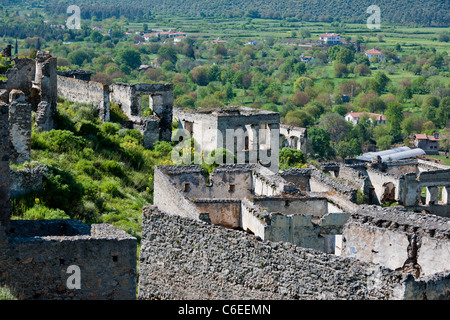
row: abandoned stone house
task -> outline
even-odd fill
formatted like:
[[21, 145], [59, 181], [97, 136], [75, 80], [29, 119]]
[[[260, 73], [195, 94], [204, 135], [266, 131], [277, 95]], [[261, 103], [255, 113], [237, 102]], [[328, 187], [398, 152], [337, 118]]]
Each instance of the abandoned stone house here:
[[[137, 240], [125, 232], [110, 225], [100, 224], [89, 226], [75, 220], [45, 220], [41, 221], [19, 220], [10, 220], [10, 132], [9, 117], [12, 107], [4, 103], [0, 105], [0, 286], [7, 286], [18, 299], [135, 299], [136, 291], [136, 256]], [[72, 274], [82, 280], [78, 282], [71, 279]]]
[[323, 165], [322, 170], [349, 187], [356, 191], [360, 190], [362, 194], [366, 197], [366, 202], [379, 205], [397, 203], [412, 211], [421, 211], [445, 217], [450, 217], [450, 167], [418, 159], [410, 159], [404, 160], [383, 162], [379, 159], [374, 159], [371, 163], [339, 165], [335, 164]]
[[275, 173], [257, 164], [221, 165], [207, 178], [199, 166], [159, 166], [155, 168], [155, 182], [154, 205], [143, 208], [142, 243], [140, 258], [139, 299], [410, 299], [448, 299], [450, 274], [448, 268], [450, 257], [448, 252], [450, 224], [447, 218], [429, 214], [411, 212], [401, 207], [383, 208], [376, 206], [359, 206], [349, 200], [355, 196], [354, 189], [348, 187], [341, 193], [338, 188], [344, 184], [314, 168], [285, 170]]
[[200, 145], [201, 151], [206, 154], [217, 148], [226, 148], [235, 154], [238, 163], [259, 163], [269, 168], [273, 171], [277, 171], [279, 163], [279, 143], [280, 121], [279, 113], [265, 110], [251, 109], [251, 108], [239, 106], [240, 107], [226, 107], [218, 109], [192, 110], [186, 109], [174, 108], [173, 114], [174, 120], [178, 121], [179, 127], [178, 136], [174, 138], [177, 140], [185, 140], [191, 137]]

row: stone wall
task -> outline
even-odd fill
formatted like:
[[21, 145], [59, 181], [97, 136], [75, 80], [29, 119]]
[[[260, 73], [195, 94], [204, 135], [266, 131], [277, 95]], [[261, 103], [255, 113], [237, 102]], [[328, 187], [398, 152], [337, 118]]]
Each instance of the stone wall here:
[[242, 228], [247, 231], [252, 233], [264, 240], [289, 242], [305, 248], [311, 248], [323, 252], [334, 253], [334, 236], [342, 234], [342, 228], [347, 221], [350, 214], [349, 212], [344, 212], [335, 206], [330, 206], [327, 198], [320, 196], [310, 196], [306, 197], [258, 197], [242, 200]]
[[336, 179], [331, 177], [316, 169], [312, 169], [311, 176], [309, 183], [310, 191], [315, 192], [327, 192], [331, 191], [340, 193], [344, 196], [350, 201], [356, 203], [357, 195], [357, 189], [351, 187], [341, 182]]
[[8, 229], [10, 212], [10, 203], [9, 205], [10, 197], [9, 193], [10, 191], [9, 185], [10, 181], [9, 169], [10, 171], [9, 160], [10, 155], [9, 120], [8, 121], [9, 113], [9, 106], [6, 104], [0, 104], [0, 178], [0, 226]]
[[344, 240], [343, 256], [354, 257], [361, 260], [380, 264], [389, 268], [413, 273], [416, 277], [423, 276], [429, 276], [441, 272], [450, 272], [450, 253], [448, 249], [450, 244], [450, 219], [427, 214], [409, 212], [402, 208], [382, 208], [375, 206], [360, 206], [355, 214], [353, 214], [344, 228]]
[[31, 115], [32, 109], [31, 104], [25, 102], [25, 96], [22, 91], [12, 90], [10, 94], [9, 119], [10, 143], [11, 150], [10, 151], [10, 161], [15, 164], [19, 164], [30, 160], [31, 156], [31, 132], [32, 122]]
[[310, 191], [310, 188], [309, 181], [311, 177], [312, 169], [308, 168], [291, 168], [280, 171], [279, 175], [284, 179], [289, 182], [293, 183], [299, 190], [304, 191]]
[[110, 120], [110, 108], [109, 87], [98, 82], [92, 81], [86, 81], [58, 75], [57, 77], [58, 87], [58, 95], [65, 99], [75, 102], [82, 103], [92, 103], [98, 110], [100, 119], [106, 122]]
[[155, 207], [143, 207], [142, 245], [140, 255], [139, 299], [177, 299], [224, 300], [253, 299], [262, 300], [271, 299], [275, 300], [312, 299], [397, 299], [449, 298], [449, 293], [447, 289], [450, 277], [446, 275], [436, 275], [432, 278], [415, 280], [408, 276], [386, 268], [351, 258], [344, 258], [299, 247], [289, 243], [264, 242], [247, 233], [211, 225], [201, 221], [175, 216], [170, 216], [160, 211]]
[[42, 129], [46, 130], [50, 130], [54, 128], [54, 117], [56, 114], [58, 90], [57, 75], [57, 58], [51, 56], [50, 52], [38, 51], [36, 55], [36, 66], [35, 77], [33, 85], [39, 93], [39, 102], [44, 101], [48, 103], [50, 117], [47, 119], [47, 123], [48, 127]]
[[11, 168], [10, 173], [10, 198], [13, 199], [34, 191], [38, 192], [42, 190], [44, 178], [48, 173], [48, 169], [47, 166], [32, 162], [30, 166], [23, 167], [19, 168]]
[[[0, 285], [8, 287], [14, 295], [20, 299], [42, 299], [59, 300], [100, 299], [104, 300], [115, 299], [136, 299], [136, 239], [125, 232], [109, 225], [102, 224], [89, 226], [73, 220], [64, 220], [30, 221], [12, 220], [10, 226], [10, 233], [8, 238], [2, 228], [0, 232]], [[70, 266], [80, 267], [80, 289], [69, 287], [72, 283]]]

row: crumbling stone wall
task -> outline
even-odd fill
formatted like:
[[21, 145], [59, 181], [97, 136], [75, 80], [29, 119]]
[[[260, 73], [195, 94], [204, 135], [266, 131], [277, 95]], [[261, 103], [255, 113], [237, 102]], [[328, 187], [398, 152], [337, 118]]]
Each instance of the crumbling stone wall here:
[[110, 108], [109, 87], [98, 82], [92, 81], [88, 81], [57, 75], [58, 89], [58, 95], [65, 99], [75, 102], [82, 103], [92, 103], [98, 110], [100, 120], [106, 122], [110, 120]]
[[48, 127], [41, 129], [46, 130], [50, 130], [55, 127], [54, 120], [54, 116], [56, 115], [57, 101], [58, 90], [57, 87], [57, 58], [52, 56], [49, 52], [38, 51], [36, 57], [36, 68], [35, 79], [33, 85], [39, 92], [39, 102], [44, 101], [48, 103], [49, 111], [49, 118], [47, 119], [47, 123]]
[[42, 189], [44, 178], [48, 173], [48, 167], [39, 163], [31, 162], [29, 166], [18, 168], [11, 167], [10, 172], [10, 198], [13, 199], [34, 191], [37, 192], [41, 191]]
[[345, 258], [299, 247], [289, 243], [264, 242], [247, 233], [211, 225], [205, 222], [166, 214], [153, 207], [143, 207], [142, 245], [140, 255], [139, 299], [199, 299], [204, 300], [275, 299], [399, 299], [448, 298], [449, 275], [442, 275], [416, 281], [409, 276], [380, 266], [350, 258]]
[[32, 109], [31, 104], [25, 102], [25, 96], [22, 91], [15, 90], [10, 91], [9, 121], [10, 141], [10, 162], [17, 164], [22, 163], [30, 160], [31, 154], [31, 115]]
[[307, 129], [293, 126], [286, 125], [280, 124], [280, 148], [286, 147], [303, 151], [306, 155], [307, 143]]
[[9, 200], [10, 202], [9, 187], [10, 179], [9, 172], [10, 168], [9, 163], [10, 152], [9, 133], [9, 106], [6, 104], [0, 104], [0, 228], [4, 227], [4, 230], [7, 230], [9, 225], [10, 209]]
[[141, 95], [149, 95], [149, 104], [150, 108], [153, 112], [153, 115], [157, 117], [159, 126], [157, 133], [157, 140], [167, 141], [171, 141], [172, 133], [173, 99], [173, 84], [146, 84], [140, 83], [136, 84], [122, 83], [116, 83], [111, 86], [111, 101], [117, 103], [123, 112], [132, 120], [138, 120], [140, 119], [135, 117], [141, 117]]
[[354, 257], [360, 260], [376, 263], [392, 269], [413, 273], [416, 277], [432, 275], [436, 273], [450, 271], [450, 254], [449, 250], [450, 240], [450, 219], [427, 214], [409, 212], [402, 208], [382, 208], [375, 206], [360, 206], [357, 211], [350, 217], [349, 222], [345, 225], [343, 235], [345, 240], [342, 256]]
[[[58, 300], [77, 299], [136, 299], [136, 239], [125, 232], [110, 225], [101, 224], [89, 226], [73, 220], [54, 220], [30, 221], [12, 220], [10, 227], [10, 233], [7, 238], [4, 232], [0, 236], [0, 285], [9, 287], [11, 292], [20, 299], [54, 299]], [[76, 266], [80, 268], [80, 289], [70, 287], [71, 266]]]
[[[23, 92], [27, 98], [28, 103], [29, 102], [28, 97], [32, 95], [33, 82], [35, 79], [36, 67], [36, 63], [33, 59], [25, 58], [13, 58], [14, 63], [14, 67], [7, 70], [6, 75], [8, 81], [0, 81], [0, 89], [6, 90], [6, 94], [9, 95], [9, 92], [14, 89], [19, 90]], [[3, 102], [7, 103], [10, 101], [5, 101]]]
[[356, 189], [341, 182], [336, 179], [331, 177], [316, 169], [312, 169], [311, 176], [309, 183], [310, 187], [310, 191], [315, 192], [327, 192], [332, 191], [337, 192], [341, 194], [346, 197], [350, 201], [356, 203], [357, 199], [357, 189]]
[[289, 182], [293, 183], [299, 190], [304, 191], [310, 191], [310, 181], [312, 170], [311, 168], [288, 168], [290, 169], [281, 170], [279, 174], [282, 178]]

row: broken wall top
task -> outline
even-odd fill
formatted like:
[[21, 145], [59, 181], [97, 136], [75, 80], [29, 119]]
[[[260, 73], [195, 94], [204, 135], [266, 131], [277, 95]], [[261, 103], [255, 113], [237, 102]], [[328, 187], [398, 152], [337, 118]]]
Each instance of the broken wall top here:
[[373, 205], [360, 205], [355, 213], [353, 213], [350, 220], [353, 222], [358, 222], [362, 224], [410, 233], [417, 233], [449, 241], [450, 239], [450, 218], [441, 217], [435, 215], [408, 211], [402, 207], [392, 207], [384, 208]]

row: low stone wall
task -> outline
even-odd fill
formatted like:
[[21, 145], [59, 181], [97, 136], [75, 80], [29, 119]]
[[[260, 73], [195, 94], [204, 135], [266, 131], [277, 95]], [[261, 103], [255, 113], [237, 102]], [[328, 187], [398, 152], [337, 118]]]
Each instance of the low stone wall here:
[[18, 168], [10, 168], [10, 198], [13, 199], [21, 196], [30, 192], [42, 190], [43, 182], [44, 177], [48, 174], [48, 170], [47, 166], [39, 164], [34, 164], [28, 167]]
[[450, 254], [449, 250], [450, 240], [450, 219], [427, 214], [409, 212], [402, 208], [382, 208], [375, 206], [360, 206], [344, 227], [344, 240], [343, 256], [354, 257], [360, 260], [381, 264], [392, 269], [401, 270], [414, 273], [416, 277], [423, 276], [429, 276], [441, 272], [450, 272]]
[[198, 299], [203, 300], [274, 299], [399, 299], [448, 298], [448, 288], [449, 277], [445, 275], [436, 275], [432, 278], [415, 280], [410, 276], [380, 266], [350, 258], [345, 258], [299, 247], [289, 243], [264, 242], [247, 233], [211, 225], [201, 221], [168, 215], [159, 211], [156, 207], [143, 207], [142, 245], [140, 253], [139, 299]]
[[106, 122], [110, 120], [110, 108], [109, 87], [100, 83], [92, 81], [86, 81], [58, 75], [57, 77], [58, 89], [58, 95], [65, 99], [75, 102], [82, 103], [92, 103], [99, 111], [99, 117], [101, 120]]
[[327, 192], [332, 191], [337, 192], [341, 194], [349, 200], [356, 203], [357, 195], [357, 189], [351, 187], [331, 177], [316, 169], [313, 169], [311, 173], [311, 177], [309, 182], [310, 186], [310, 191], [315, 192]]
[[293, 183], [299, 190], [304, 191], [309, 191], [310, 189], [309, 181], [311, 177], [311, 175], [312, 169], [308, 168], [291, 168], [284, 170], [280, 171], [279, 175], [287, 181]]
[[[8, 287], [14, 295], [20, 299], [43, 299], [58, 300], [99, 299], [103, 300], [116, 299], [136, 299], [136, 238], [132, 237], [125, 232], [110, 225], [103, 224], [88, 226], [82, 223], [72, 220], [24, 221], [12, 220], [10, 224], [10, 235], [6, 236], [5, 229], [0, 226], [0, 285]], [[80, 288], [71, 288], [73, 272], [71, 266], [79, 267]]]

